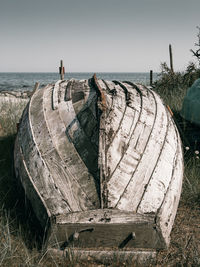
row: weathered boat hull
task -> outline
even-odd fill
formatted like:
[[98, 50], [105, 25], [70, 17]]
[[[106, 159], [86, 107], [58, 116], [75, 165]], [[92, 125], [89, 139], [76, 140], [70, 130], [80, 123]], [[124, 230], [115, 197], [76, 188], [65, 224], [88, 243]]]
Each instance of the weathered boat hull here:
[[199, 100], [200, 94], [200, 79], [197, 79], [187, 91], [187, 92], [184, 98], [181, 111], [180, 114], [184, 119], [199, 126], [200, 126], [200, 104]]
[[50, 222], [47, 242], [50, 246], [59, 245], [62, 250], [71, 246], [79, 248], [108, 248], [131, 249], [135, 248], [162, 249], [168, 247], [171, 231], [180, 197], [183, 173], [183, 161], [181, 143], [177, 129], [169, 113], [156, 93], [146, 87], [128, 82], [112, 82], [97, 80], [95, 75], [92, 79], [79, 81], [75, 80], [59, 81], [53, 85], [49, 85], [36, 91], [33, 95], [23, 114], [15, 146], [15, 166], [16, 176], [20, 179], [25, 191], [42, 226], [46, 227], [47, 222]]

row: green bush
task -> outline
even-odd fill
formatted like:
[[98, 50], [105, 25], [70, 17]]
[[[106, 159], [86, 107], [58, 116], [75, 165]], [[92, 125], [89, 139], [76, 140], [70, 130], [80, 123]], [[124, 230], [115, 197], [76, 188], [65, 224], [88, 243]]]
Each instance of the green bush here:
[[161, 96], [165, 103], [171, 107], [174, 111], [180, 111], [184, 97], [188, 88], [192, 85], [195, 80], [200, 77], [200, 69], [198, 69], [194, 63], [189, 63], [185, 71], [183, 72], [172, 72], [165, 62], [161, 64], [161, 71], [159, 79], [154, 83], [154, 90], [161, 95]]

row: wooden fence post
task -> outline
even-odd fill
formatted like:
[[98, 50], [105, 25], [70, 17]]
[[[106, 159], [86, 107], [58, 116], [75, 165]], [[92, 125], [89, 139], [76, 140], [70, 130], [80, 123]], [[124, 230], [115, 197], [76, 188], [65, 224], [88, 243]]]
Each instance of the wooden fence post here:
[[63, 80], [64, 80], [64, 76], [65, 70], [63, 64], [63, 60], [61, 60], [60, 63], [59, 71], [60, 75], [60, 79]]
[[172, 48], [171, 44], [169, 44], [169, 48], [170, 62], [170, 68], [173, 74], [174, 71], [173, 66], [173, 59]]
[[153, 70], [150, 70], [150, 86], [154, 85], [153, 84]]

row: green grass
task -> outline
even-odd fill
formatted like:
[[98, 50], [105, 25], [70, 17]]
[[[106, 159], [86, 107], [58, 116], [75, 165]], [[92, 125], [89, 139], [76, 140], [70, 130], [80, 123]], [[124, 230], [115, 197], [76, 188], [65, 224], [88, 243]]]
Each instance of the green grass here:
[[[68, 259], [57, 258], [51, 255], [47, 255], [43, 247], [43, 234], [31, 209], [27, 202], [22, 188], [20, 188], [15, 178], [13, 164], [13, 157], [14, 143], [17, 129], [16, 125], [19, 121], [25, 104], [2, 103], [0, 101], [0, 197], [0, 266], [17, 266], [21, 267], [50, 266], [105, 266], [90, 259], [86, 262], [80, 262], [72, 257]], [[200, 249], [198, 245], [200, 238], [197, 232], [200, 217], [199, 213], [200, 193], [200, 160], [192, 147], [191, 146], [189, 151], [184, 151], [185, 170], [182, 195], [177, 216], [172, 233], [172, 239], [169, 251], [159, 252], [156, 266], [200, 266]], [[179, 122], [179, 113], [186, 90], [190, 86], [192, 82], [199, 74], [196, 70], [188, 71], [185, 73], [178, 73], [172, 74], [165, 65], [160, 78], [155, 84], [155, 89], [161, 96], [166, 104], [172, 108], [176, 118]], [[134, 266], [133, 264], [127, 265], [119, 264], [116, 255], [116, 261], [110, 266]], [[183, 127], [183, 134], [187, 135]], [[192, 219], [188, 220], [188, 213]]]

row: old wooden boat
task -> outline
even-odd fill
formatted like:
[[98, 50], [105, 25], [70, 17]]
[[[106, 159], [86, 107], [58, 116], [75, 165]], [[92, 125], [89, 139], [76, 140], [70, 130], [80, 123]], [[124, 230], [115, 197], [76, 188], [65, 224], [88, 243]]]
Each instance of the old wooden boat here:
[[171, 231], [176, 213], [181, 191], [183, 172], [183, 160], [181, 143], [178, 131], [170, 114], [157, 94], [144, 86], [134, 84], [130, 82], [106, 81], [99, 79], [94, 75], [90, 80], [61, 80], [35, 91], [23, 114], [15, 145], [15, 165], [16, 177], [20, 179], [26, 193], [32, 204], [34, 211], [42, 226], [48, 228], [47, 243], [50, 247], [57, 246], [62, 250], [71, 247], [84, 250], [92, 249], [109, 251], [115, 249], [126, 251], [137, 249], [165, 249], [169, 244]]

